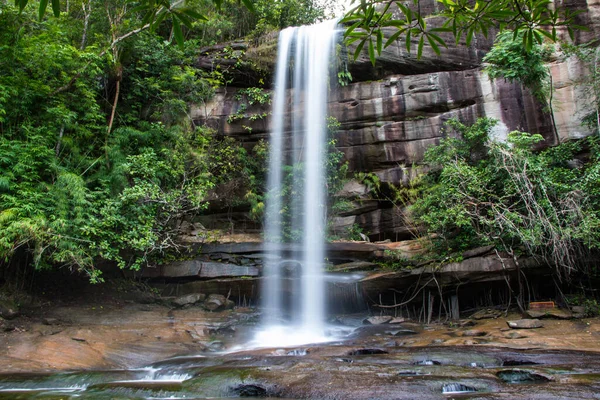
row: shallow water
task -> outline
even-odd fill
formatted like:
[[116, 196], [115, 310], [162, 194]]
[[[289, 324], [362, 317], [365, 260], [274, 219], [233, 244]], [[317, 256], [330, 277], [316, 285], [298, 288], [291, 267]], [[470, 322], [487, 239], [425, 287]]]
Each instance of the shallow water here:
[[[0, 399], [211, 399], [243, 397], [248, 398], [431, 399], [467, 398], [472, 399], [516, 398], [539, 399], [587, 399], [600, 398], [600, 357], [597, 353], [576, 351], [518, 350], [488, 346], [405, 347], [398, 343], [395, 336], [385, 330], [366, 330], [372, 334], [351, 335], [333, 342], [286, 347], [247, 348], [232, 352], [210, 353], [174, 357], [139, 369], [120, 370], [76, 371], [64, 373], [29, 374], [25, 373], [0, 375]], [[393, 329], [407, 329], [399, 325]]]

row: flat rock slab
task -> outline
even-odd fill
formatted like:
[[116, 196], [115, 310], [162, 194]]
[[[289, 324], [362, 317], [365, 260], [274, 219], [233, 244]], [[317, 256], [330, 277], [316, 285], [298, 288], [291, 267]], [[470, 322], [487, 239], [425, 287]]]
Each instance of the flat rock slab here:
[[207, 262], [196, 260], [190, 260], [186, 261], [181, 261], [159, 266], [155, 268], [145, 268], [141, 275], [146, 278], [176, 278], [189, 277], [208, 278], [237, 277], [244, 276], [255, 277], [259, 275], [259, 268], [252, 266], [242, 266], [233, 264], [216, 262]]
[[536, 319], [520, 319], [522, 320], [507, 321], [508, 326], [513, 329], [531, 329], [542, 328], [543, 326], [542, 322]]
[[332, 269], [334, 271], [363, 271], [372, 270], [376, 268], [377, 264], [371, 262], [365, 261], [355, 261], [357, 262], [352, 262], [340, 264], [333, 266]]
[[529, 317], [534, 318], [545, 318], [569, 319], [573, 318], [573, 314], [569, 311], [556, 308], [550, 308], [548, 309], [531, 309], [526, 312]]

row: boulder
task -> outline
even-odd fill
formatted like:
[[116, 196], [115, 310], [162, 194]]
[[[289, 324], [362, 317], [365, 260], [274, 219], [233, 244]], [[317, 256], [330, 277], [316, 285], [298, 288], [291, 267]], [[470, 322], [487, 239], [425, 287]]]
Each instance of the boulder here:
[[519, 319], [521, 320], [507, 321], [508, 326], [513, 329], [531, 329], [542, 328], [543, 326], [542, 322], [536, 319]]
[[201, 293], [194, 293], [182, 296], [176, 298], [171, 301], [175, 306], [179, 306], [180, 307], [197, 303], [203, 301], [206, 297], [206, 295]]
[[210, 294], [206, 299], [203, 304], [204, 308], [210, 311], [217, 311], [234, 308], [235, 303], [232, 301], [227, 299], [225, 296], [217, 294]]

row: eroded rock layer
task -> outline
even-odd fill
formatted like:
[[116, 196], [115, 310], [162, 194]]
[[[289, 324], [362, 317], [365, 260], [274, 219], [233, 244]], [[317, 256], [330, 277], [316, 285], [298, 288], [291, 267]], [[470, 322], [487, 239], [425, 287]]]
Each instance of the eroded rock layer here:
[[[552, 115], [535, 100], [529, 91], [520, 85], [499, 79], [492, 81], [485, 75], [481, 59], [492, 43], [490, 38], [478, 38], [469, 48], [463, 44], [451, 45], [438, 58], [431, 49], [426, 49], [420, 61], [406, 51], [403, 39], [385, 49], [374, 68], [365, 53], [348, 65], [355, 81], [347, 86], [333, 89], [330, 96], [329, 113], [342, 124], [336, 137], [338, 149], [343, 152], [352, 172], [373, 172], [384, 182], [407, 185], [418, 171], [423, 171], [422, 161], [425, 150], [447, 134], [442, 128], [448, 119], [457, 118], [468, 125], [480, 117], [490, 117], [499, 120], [493, 135], [501, 139], [514, 130], [542, 134], [546, 140], [540, 146], [552, 145], [554, 141]], [[212, 102], [194, 108], [192, 115], [195, 124], [205, 124], [214, 128], [221, 134], [236, 138], [249, 149], [261, 139], [267, 139], [270, 124], [269, 105], [248, 105], [236, 95], [237, 89], [230, 87], [220, 91]], [[581, 125], [581, 119], [586, 112], [586, 103], [581, 89], [575, 82], [587, 72], [577, 59], [558, 56], [549, 65], [555, 90], [552, 111], [560, 139], [581, 138], [592, 132]], [[356, 224], [373, 239], [400, 239], [410, 235], [410, 229], [406, 225], [405, 213], [384, 201], [369, 201], [364, 197], [354, 203], [356, 209], [339, 216], [333, 228], [339, 231]], [[591, 28], [576, 34], [576, 43], [588, 42], [599, 37], [600, 3], [595, 1], [573, 0], [560, 5], [582, 12], [576, 21]], [[246, 107], [246, 115], [267, 115], [263, 118], [243, 118], [232, 121], [230, 117], [239, 111], [241, 107]], [[294, 141], [286, 140], [290, 147]], [[358, 200], [351, 195], [348, 200]]]

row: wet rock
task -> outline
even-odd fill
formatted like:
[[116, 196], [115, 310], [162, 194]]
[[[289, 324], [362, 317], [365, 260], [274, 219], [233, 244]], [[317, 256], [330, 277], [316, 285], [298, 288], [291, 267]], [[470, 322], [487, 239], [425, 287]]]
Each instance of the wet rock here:
[[264, 386], [256, 384], [241, 384], [230, 389], [230, 394], [235, 396], [244, 397], [250, 397], [254, 398], [259, 397], [266, 397], [268, 394], [268, 390]]
[[436, 339], [432, 340], [431, 344], [441, 344], [445, 342], [447, 340], [439, 338], [441, 339]]
[[385, 324], [392, 320], [394, 318], [390, 316], [374, 316], [368, 318], [363, 321], [364, 324], [376, 325]]
[[220, 324], [216, 324], [209, 326], [206, 328], [206, 332], [210, 335], [217, 335], [232, 334], [236, 332], [236, 328], [234, 320]]
[[20, 312], [18, 306], [15, 302], [8, 300], [4, 299], [0, 299], [0, 317], [5, 318], [3, 319], [9, 320], [13, 319], [19, 316]]
[[335, 320], [338, 323], [345, 326], [353, 327], [357, 327], [361, 326], [366, 319], [364, 314], [352, 314], [350, 315], [341, 315], [336, 317]]
[[216, 340], [218, 341], [213, 341], [207, 344], [207, 350], [214, 352], [218, 351], [222, 351], [225, 347], [225, 344], [221, 341]]
[[217, 294], [210, 294], [203, 304], [206, 309], [210, 311], [215, 311], [234, 308], [235, 303], [232, 301], [227, 299], [225, 296]]
[[510, 339], [520, 339], [528, 337], [516, 331], [511, 331], [513, 332], [506, 332], [504, 335], [505, 338]]
[[206, 296], [205, 294], [197, 293], [192, 293], [194, 294], [190, 294], [178, 297], [172, 300], [172, 304], [176, 306], [182, 307], [187, 305], [191, 305], [205, 300]]
[[308, 352], [308, 350], [306, 349], [294, 349], [292, 350], [287, 352], [286, 355], [291, 356], [306, 356]]
[[522, 320], [507, 321], [508, 326], [513, 329], [531, 329], [542, 328], [543, 326], [542, 322], [536, 319], [520, 319]]
[[470, 329], [472, 330], [467, 330], [463, 332], [462, 331], [462, 336], [469, 337], [479, 337], [487, 335], [488, 332], [480, 330], [474, 329]]
[[441, 365], [441, 362], [435, 360], [425, 359], [426, 360], [421, 360], [413, 362], [413, 365], [434, 366], [432, 365]]
[[391, 324], [400, 324], [406, 322], [406, 319], [404, 318], [403, 318], [398, 317], [394, 318], [387, 323]]
[[503, 381], [507, 383], [541, 383], [548, 382], [554, 380], [551, 377], [537, 373], [532, 372], [524, 370], [513, 369], [507, 370], [499, 371], [496, 375]]
[[394, 336], [401, 336], [412, 335], [417, 334], [417, 332], [413, 330], [409, 329], [400, 329], [396, 330], [388, 331], [389, 333], [390, 334]]
[[463, 393], [476, 392], [477, 390], [476, 388], [462, 384], [463, 383], [449, 383], [442, 386], [442, 393], [447, 394], [456, 394]]

